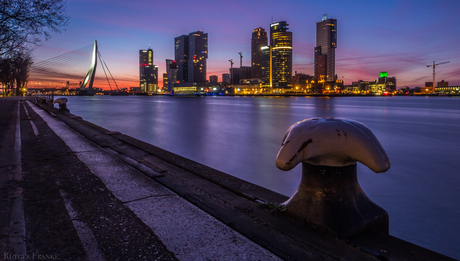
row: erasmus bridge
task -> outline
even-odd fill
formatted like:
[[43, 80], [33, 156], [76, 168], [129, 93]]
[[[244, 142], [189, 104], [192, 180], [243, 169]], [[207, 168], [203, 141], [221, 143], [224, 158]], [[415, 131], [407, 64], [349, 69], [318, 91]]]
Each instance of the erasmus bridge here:
[[[102, 56], [98, 49], [97, 41], [95, 40], [93, 44], [84, 47], [49, 59], [32, 64], [29, 75], [28, 89], [40, 89], [44, 90], [68, 88], [77, 89], [78, 94], [83, 95], [92, 95], [97, 91], [94, 87], [95, 79], [100, 86], [107, 86], [112, 91], [120, 91], [116, 82]], [[98, 64], [98, 60], [103, 70], [104, 76], [96, 76], [96, 71]], [[103, 83], [105, 79], [108, 83]]]

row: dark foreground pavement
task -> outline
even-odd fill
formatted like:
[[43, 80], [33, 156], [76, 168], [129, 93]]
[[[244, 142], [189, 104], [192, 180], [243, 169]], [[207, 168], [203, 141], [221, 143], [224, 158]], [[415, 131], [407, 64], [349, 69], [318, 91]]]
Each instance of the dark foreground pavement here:
[[[104, 185], [75, 155], [65, 144], [31, 108], [28, 104], [20, 99], [1, 99], [0, 104], [0, 180], [1, 206], [0, 225], [1, 239], [0, 250], [1, 258], [8, 260], [31, 259], [44, 260], [177, 260], [174, 256], [147, 226], [108, 191]], [[19, 115], [20, 131], [16, 130]], [[34, 132], [32, 122], [35, 126], [38, 136]], [[20, 141], [14, 138], [20, 133]], [[22, 243], [21, 237], [26, 238]]]
[[68, 113], [60, 113], [46, 106], [39, 107], [21, 98], [2, 98], [0, 105], [0, 259], [9, 260], [281, 260], [452, 260], [446, 257], [388, 235], [373, 234], [357, 236], [351, 239], [339, 239], [306, 224], [300, 223], [281, 213], [267, 207], [272, 202], [284, 202], [287, 197], [246, 182], [120, 133], [103, 129]]
[[[160, 160], [149, 168], [124, 155], [149, 157], [154, 161], [159, 159], [108, 134], [106, 130], [88, 123], [82, 124], [72, 117], [65, 116], [80, 133], [60, 121], [48, 106], [46, 111], [21, 98], [9, 98], [0, 100], [0, 242], [0, 259], [11, 260], [280, 260], [274, 254], [261, 247], [187, 201], [153, 179], [165, 176], [172, 169], [160, 170], [158, 166], [165, 163]], [[81, 134], [93, 139], [89, 140]]]

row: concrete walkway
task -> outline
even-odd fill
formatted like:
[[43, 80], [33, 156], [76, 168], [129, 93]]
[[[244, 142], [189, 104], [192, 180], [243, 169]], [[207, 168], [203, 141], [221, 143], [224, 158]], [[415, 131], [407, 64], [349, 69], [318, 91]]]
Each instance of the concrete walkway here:
[[287, 197], [216, 170], [118, 132], [107, 130], [86, 121], [75, 115], [41, 104], [34, 104], [24, 98], [1, 98], [0, 103], [0, 254], [3, 260], [281, 260], [454, 260], [384, 233], [363, 233], [350, 238], [342, 238], [302, 220], [294, 219], [287, 213], [279, 211], [278, 203], [286, 201]]
[[[1, 204], [1, 253], [4, 260], [36, 259], [78, 260], [279, 260], [276, 256], [235, 231], [123, 161], [108, 148], [101, 148], [29, 101], [2, 99], [1, 110], [1, 169], [0, 186], [2, 199]], [[151, 169], [151, 175], [160, 175]]]

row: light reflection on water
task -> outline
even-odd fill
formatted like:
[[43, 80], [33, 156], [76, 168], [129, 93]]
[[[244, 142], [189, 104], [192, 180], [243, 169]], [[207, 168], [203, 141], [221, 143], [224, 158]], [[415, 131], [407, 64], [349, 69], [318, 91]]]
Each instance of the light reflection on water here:
[[95, 96], [91, 97], [68, 97], [71, 112], [107, 129], [121, 132], [259, 185], [286, 195], [292, 195], [299, 183], [301, 170], [299, 166], [288, 173], [275, 168], [275, 159], [285, 133], [289, 126], [300, 120], [313, 117], [338, 117], [349, 118], [364, 123], [372, 130], [386, 151], [392, 162], [389, 172], [376, 174], [359, 163], [358, 174], [361, 186], [371, 199], [387, 210], [390, 216], [390, 234], [456, 258], [460, 258], [458, 241], [460, 213], [460, 164], [458, 148], [460, 144], [460, 98], [450, 97], [340, 97], [334, 98], [288, 97], [124, 97]]

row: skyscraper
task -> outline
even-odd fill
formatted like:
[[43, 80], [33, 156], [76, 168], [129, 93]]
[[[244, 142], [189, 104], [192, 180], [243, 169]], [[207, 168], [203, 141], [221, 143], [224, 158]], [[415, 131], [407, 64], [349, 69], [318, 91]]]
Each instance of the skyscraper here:
[[188, 69], [189, 47], [188, 35], [182, 35], [180, 36], [175, 38], [175, 60], [177, 63], [177, 81], [181, 83], [188, 82]]
[[270, 47], [268, 46], [262, 46], [261, 49], [261, 78], [264, 83], [263, 82], [263, 86], [268, 87], [270, 86]]
[[290, 88], [292, 84], [291, 85], [292, 77], [292, 32], [288, 32], [288, 25], [285, 20], [275, 23], [270, 24], [270, 58], [271, 66], [270, 77], [271, 87], [276, 88]]
[[175, 84], [178, 82], [178, 75], [177, 62], [173, 60], [169, 59], [166, 59], [166, 67], [167, 81], [167, 85], [164, 84], [164, 89], [170, 92], [173, 91], [174, 85]]
[[153, 65], [153, 72], [152, 76], [153, 80], [153, 84], [148, 84], [148, 92], [157, 92], [159, 88], [158, 87], [158, 67], [157, 65]]
[[261, 66], [262, 62], [262, 51], [261, 47], [263, 46], [267, 46], [268, 42], [267, 34], [263, 28], [260, 27], [256, 29], [255, 28], [253, 34], [252, 32], [251, 45], [251, 58], [252, 74], [252, 78], [256, 78], [260, 79], [262, 76]]
[[207, 80], [206, 75], [206, 60], [208, 57], [208, 34], [201, 31], [189, 33], [189, 48], [188, 71], [188, 83], [197, 83], [198, 86], [202, 86], [206, 84]]
[[163, 73], [163, 86], [162, 91], [165, 92], [168, 88], [168, 75], [167, 73]]
[[206, 60], [208, 57], [208, 43], [207, 39], [208, 37], [207, 33], [203, 33], [202, 31], [197, 31], [189, 34], [180, 36], [175, 38], [175, 58], [178, 67], [177, 80], [181, 83], [196, 83], [203, 86], [206, 82]]
[[157, 68], [153, 64], [153, 50], [150, 48], [146, 50], [139, 50], [139, 75], [140, 87], [144, 92], [148, 92], [148, 91], [152, 92], [157, 90], [158, 83], [157, 74]]
[[317, 23], [316, 41], [315, 54], [315, 73], [315, 78], [318, 82], [322, 80], [331, 82], [336, 80], [335, 71], [335, 51], [337, 43], [337, 19], [328, 19], [327, 15], [323, 15], [322, 21]]

